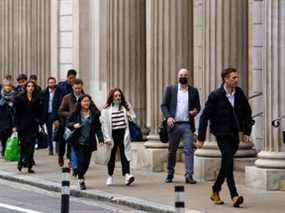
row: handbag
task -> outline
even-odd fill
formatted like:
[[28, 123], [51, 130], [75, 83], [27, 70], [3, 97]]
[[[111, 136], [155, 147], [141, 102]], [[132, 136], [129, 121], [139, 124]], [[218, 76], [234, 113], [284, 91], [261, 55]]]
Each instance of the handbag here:
[[167, 124], [167, 120], [163, 120], [160, 125], [158, 133], [159, 133], [159, 137], [161, 142], [164, 143], [168, 143], [168, 137]]
[[133, 121], [129, 120], [129, 128], [131, 141], [143, 141], [143, 135], [140, 127]]
[[75, 133], [76, 129], [72, 130], [71, 130], [67, 127], [66, 126], [64, 132], [63, 137], [65, 141], [71, 141], [71, 140], [73, 137]]
[[36, 140], [37, 144], [37, 149], [44, 149], [48, 147], [48, 135], [43, 127], [43, 126], [40, 125], [40, 129], [37, 136]]

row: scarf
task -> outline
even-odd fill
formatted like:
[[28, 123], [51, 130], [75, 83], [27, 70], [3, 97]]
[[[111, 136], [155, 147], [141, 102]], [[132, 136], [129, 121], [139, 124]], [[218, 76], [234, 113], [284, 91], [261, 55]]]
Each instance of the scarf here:
[[15, 92], [13, 90], [9, 92], [4, 91], [4, 89], [2, 89], [0, 97], [0, 106], [5, 106], [3, 105], [7, 104], [11, 107], [13, 107], [13, 100], [15, 96]]

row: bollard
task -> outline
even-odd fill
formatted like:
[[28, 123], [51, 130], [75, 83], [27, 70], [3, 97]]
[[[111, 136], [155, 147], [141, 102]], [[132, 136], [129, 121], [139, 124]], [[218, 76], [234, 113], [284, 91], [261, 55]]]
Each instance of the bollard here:
[[175, 212], [178, 213], [185, 213], [185, 203], [183, 198], [184, 196], [184, 186], [175, 186], [176, 199], [175, 204]]
[[63, 168], [62, 171], [62, 189], [61, 206], [61, 213], [69, 213], [69, 209], [70, 191], [70, 168]]

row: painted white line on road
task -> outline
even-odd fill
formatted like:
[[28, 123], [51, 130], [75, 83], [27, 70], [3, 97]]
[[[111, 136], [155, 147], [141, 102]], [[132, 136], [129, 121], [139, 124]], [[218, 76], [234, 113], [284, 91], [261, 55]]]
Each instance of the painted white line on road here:
[[20, 212], [27, 213], [43, 213], [41, 212], [32, 210], [21, 208], [19, 207], [6, 204], [0, 203], [0, 208], [3, 208], [13, 210]]

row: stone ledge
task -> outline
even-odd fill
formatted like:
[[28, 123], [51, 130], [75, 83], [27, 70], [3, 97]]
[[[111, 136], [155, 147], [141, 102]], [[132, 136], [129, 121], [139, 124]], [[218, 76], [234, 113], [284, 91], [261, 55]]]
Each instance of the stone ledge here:
[[253, 166], [248, 166], [250, 167], [246, 167], [245, 180], [245, 185], [250, 188], [259, 189], [267, 191], [276, 191], [283, 190], [285, 189], [284, 185], [285, 181], [285, 170], [283, 169], [272, 169], [260, 168]]

